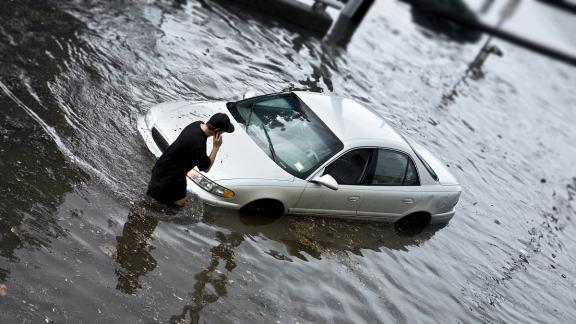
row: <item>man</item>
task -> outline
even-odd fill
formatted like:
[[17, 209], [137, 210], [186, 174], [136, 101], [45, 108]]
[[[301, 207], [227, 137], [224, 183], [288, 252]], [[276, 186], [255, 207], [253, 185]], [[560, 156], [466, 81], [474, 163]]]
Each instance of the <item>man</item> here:
[[[208, 172], [212, 166], [214, 162], [219, 149], [222, 144], [222, 132], [233, 133], [234, 127], [225, 113], [217, 113], [210, 118], [205, 124], [200, 121], [192, 123], [184, 128], [178, 137], [166, 150], [156, 163], [152, 171], [152, 176], [148, 188], [147, 194], [159, 202], [164, 204], [173, 205], [180, 207], [186, 205], [186, 174], [196, 166], [202, 171]], [[214, 136], [213, 141], [213, 146], [210, 156], [206, 155], [206, 138]]]

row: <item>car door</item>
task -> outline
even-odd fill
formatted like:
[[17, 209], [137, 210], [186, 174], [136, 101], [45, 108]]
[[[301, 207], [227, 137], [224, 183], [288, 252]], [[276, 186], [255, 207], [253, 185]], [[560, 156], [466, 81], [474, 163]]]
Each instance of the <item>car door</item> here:
[[405, 214], [414, 210], [425, 200], [424, 193], [420, 184], [417, 170], [414, 163], [408, 154], [394, 150], [382, 148], [375, 150], [371, 163], [363, 181], [363, 198], [358, 208], [358, 218], [376, 219], [384, 221], [395, 221]]
[[335, 179], [338, 184], [338, 190], [333, 190], [319, 184], [308, 182], [297, 204], [293, 211], [296, 214], [303, 214], [318, 215], [336, 217], [344, 217], [355, 216], [358, 207], [362, 199], [361, 195], [358, 188], [367, 171], [373, 150], [369, 148], [367, 149], [357, 149], [347, 152], [328, 165], [324, 170], [323, 174], [329, 174]]

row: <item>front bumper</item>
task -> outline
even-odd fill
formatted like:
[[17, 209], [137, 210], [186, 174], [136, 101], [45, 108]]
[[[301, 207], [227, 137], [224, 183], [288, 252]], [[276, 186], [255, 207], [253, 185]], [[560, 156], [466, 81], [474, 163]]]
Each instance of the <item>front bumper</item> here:
[[220, 207], [238, 210], [241, 206], [237, 204], [230, 201], [230, 199], [225, 198], [217, 196], [206, 191], [200, 187], [190, 179], [187, 176], [187, 191], [193, 194], [199, 198], [203, 202], [208, 205], [216, 207]]

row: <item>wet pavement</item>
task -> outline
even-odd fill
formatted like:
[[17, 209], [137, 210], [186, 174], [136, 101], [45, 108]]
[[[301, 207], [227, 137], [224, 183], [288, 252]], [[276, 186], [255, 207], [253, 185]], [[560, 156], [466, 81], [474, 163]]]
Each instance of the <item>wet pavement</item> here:
[[[0, 2], [0, 289], [1, 323], [76, 322], [172, 322], [319, 323], [460, 322], [576, 322], [576, 200], [576, 113], [576, 69], [503, 42], [495, 41], [505, 55], [486, 60], [483, 77], [461, 79], [483, 42], [458, 43], [414, 23], [409, 5], [395, 1], [377, 1], [346, 48], [338, 48], [295, 28], [288, 28], [260, 15], [210, 1], [23, 1]], [[237, 99], [248, 88], [260, 93], [294, 89], [321, 91], [354, 98], [382, 113], [394, 126], [427, 146], [444, 160], [462, 184], [463, 192], [455, 218], [444, 227], [429, 228], [414, 236], [401, 235], [389, 225], [291, 217], [262, 219], [206, 208], [197, 203], [181, 211], [163, 210], [143, 197], [154, 159], [137, 133], [136, 120], [153, 104], [173, 100]]]

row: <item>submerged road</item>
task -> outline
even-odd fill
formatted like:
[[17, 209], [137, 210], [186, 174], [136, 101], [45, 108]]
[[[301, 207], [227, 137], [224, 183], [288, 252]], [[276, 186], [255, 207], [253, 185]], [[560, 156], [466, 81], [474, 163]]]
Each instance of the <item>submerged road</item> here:
[[[483, 78], [460, 80], [482, 43], [456, 43], [414, 23], [409, 5], [395, 1], [377, 1], [345, 50], [258, 15], [228, 8], [211, 1], [21, 1], [0, 3], [0, 275], [0, 323], [76, 322], [134, 323], [138, 322], [269, 323], [512, 322], [576, 322], [576, 164], [576, 92], [576, 69], [503, 42], [495, 41], [505, 54], [485, 61]], [[175, 213], [160, 212], [143, 198], [154, 160], [136, 131], [136, 119], [152, 105], [171, 100], [237, 99], [247, 88], [263, 93], [292, 89], [320, 91], [351, 97], [373, 108], [445, 161], [464, 188], [455, 218], [443, 228], [430, 228], [413, 237], [399, 236], [391, 226], [286, 216], [263, 224], [222, 211], [207, 210], [197, 204]], [[554, 19], [547, 16], [543, 29], [554, 25]]]

